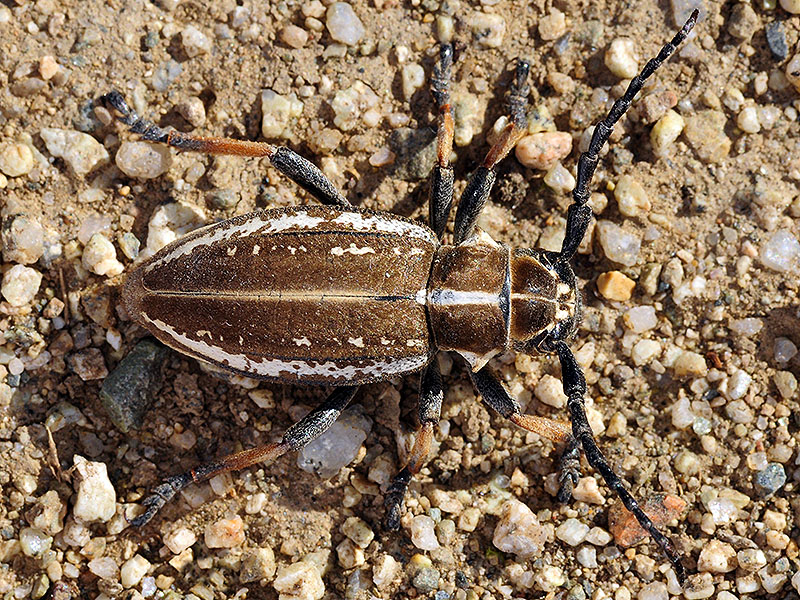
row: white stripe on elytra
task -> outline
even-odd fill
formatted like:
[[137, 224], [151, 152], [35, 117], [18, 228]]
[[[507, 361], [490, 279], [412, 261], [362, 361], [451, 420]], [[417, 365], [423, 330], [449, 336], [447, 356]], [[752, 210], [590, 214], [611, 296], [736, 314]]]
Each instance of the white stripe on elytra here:
[[207, 359], [236, 370], [266, 377], [281, 378], [325, 377], [332, 380], [351, 381], [363, 379], [384, 378], [399, 373], [411, 372], [423, 367], [428, 361], [427, 353], [401, 359], [373, 360], [362, 366], [353, 365], [337, 366], [333, 361], [319, 362], [315, 361], [268, 359], [254, 360], [243, 354], [233, 354], [221, 348], [188, 337], [159, 319], [152, 319], [143, 311], [140, 316], [146, 321], [186, 348]]
[[215, 225], [199, 230], [197, 237], [181, 242], [168, 253], [157, 260], [152, 262], [145, 267], [148, 272], [159, 266], [191, 253], [197, 247], [211, 246], [228, 240], [234, 237], [241, 238], [256, 234], [263, 235], [278, 233], [290, 229], [311, 229], [326, 221], [324, 217], [315, 217], [303, 212], [292, 214], [283, 214], [275, 218], [264, 219], [261, 215], [254, 215], [240, 223], [233, 225], [224, 223]]
[[370, 231], [394, 234], [426, 240], [433, 244], [438, 242], [432, 231], [418, 225], [395, 218], [388, 218], [375, 214], [364, 214], [356, 212], [343, 212], [330, 222], [342, 225], [346, 225], [357, 231]]

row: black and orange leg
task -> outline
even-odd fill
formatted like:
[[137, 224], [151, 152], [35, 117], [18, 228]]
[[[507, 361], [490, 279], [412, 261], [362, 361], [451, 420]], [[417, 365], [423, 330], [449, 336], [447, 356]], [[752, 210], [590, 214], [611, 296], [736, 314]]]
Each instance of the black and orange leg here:
[[241, 156], [246, 157], [267, 157], [276, 169], [307, 191], [323, 204], [337, 206], [349, 206], [350, 204], [344, 197], [315, 165], [288, 148], [276, 146], [268, 143], [224, 138], [195, 136], [160, 127], [139, 117], [117, 90], [100, 97], [100, 102], [115, 112], [116, 117], [144, 140], [163, 143], [178, 149], [208, 154]]
[[286, 431], [280, 442], [271, 443], [227, 456], [217, 461], [200, 466], [185, 473], [169, 478], [152, 492], [141, 504], [146, 508], [145, 512], [131, 520], [131, 524], [137, 527], [143, 526], [151, 520], [159, 510], [179, 492], [191, 484], [203, 482], [215, 476], [229, 471], [240, 470], [258, 463], [270, 462], [291, 451], [299, 450], [323, 433], [336, 421], [342, 411], [350, 402], [358, 390], [358, 386], [337, 387], [322, 404]]
[[509, 121], [496, 143], [491, 147], [482, 164], [474, 173], [460, 199], [455, 217], [454, 240], [456, 245], [468, 238], [472, 233], [480, 213], [485, 205], [496, 179], [496, 166], [512, 150], [527, 131], [526, 105], [529, 88], [527, 81], [530, 69], [529, 61], [518, 59], [515, 76], [507, 101]]
[[438, 109], [437, 148], [437, 162], [431, 175], [429, 199], [429, 224], [441, 241], [448, 220], [453, 200], [454, 172], [449, 163], [453, 145], [454, 131], [453, 111], [450, 102], [449, 88], [453, 59], [453, 50], [452, 45], [446, 44], [441, 46], [439, 62], [434, 68], [434, 72], [431, 81], [431, 91]]
[[599, 448], [589, 425], [583, 401], [587, 391], [585, 378], [582, 371], [570, 349], [563, 341], [557, 341], [554, 347], [560, 359], [564, 392], [567, 396], [567, 404], [571, 419], [573, 435], [582, 448], [590, 465], [600, 473], [606, 483], [617, 495], [628, 510], [634, 515], [641, 526], [662, 549], [674, 567], [678, 579], [683, 585], [686, 580], [686, 571], [681, 561], [681, 557], [671, 542], [655, 525], [626, 488], [622, 480], [613, 470]]
[[470, 374], [473, 382], [484, 403], [500, 415], [523, 429], [533, 432], [563, 447], [559, 463], [559, 485], [558, 499], [562, 502], [568, 502], [572, 496], [572, 491], [580, 476], [580, 450], [579, 441], [573, 436], [570, 424], [535, 415], [522, 414], [519, 404], [511, 395], [505, 386], [488, 366]]
[[396, 530], [399, 526], [401, 506], [412, 477], [422, 468], [430, 451], [433, 439], [434, 429], [440, 418], [443, 396], [443, 388], [438, 363], [435, 356], [421, 374], [418, 410], [419, 429], [407, 463], [394, 478], [386, 494], [384, 502], [386, 510], [385, 527], [390, 530]]

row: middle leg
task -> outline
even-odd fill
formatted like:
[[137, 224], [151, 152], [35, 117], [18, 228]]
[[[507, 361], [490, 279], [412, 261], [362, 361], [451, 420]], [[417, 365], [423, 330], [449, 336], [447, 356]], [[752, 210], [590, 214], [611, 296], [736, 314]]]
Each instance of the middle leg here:
[[418, 413], [420, 427], [407, 463], [394, 478], [386, 494], [384, 502], [386, 511], [385, 527], [390, 530], [396, 530], [399, 526], [401, 505], [411, 479], [422, 468], [432, 445], [434, 429], [440, 418], [443, 396], [443, 389], [441, 376], [437, 360], [435, 356], [421, 373]]
[[553, 442], [564, 446], [559, 463], [559, 490], [557, 498], [561, 502], [569, 501], [580, 474], [580, 442], [572, 433], [570, 424], [535, 415], [522, 414], [519, 404], [505, 387], [488, 366], [469, 374], [484, 403], [503, 417], [508, 419], [523, 429], [536, 433]]

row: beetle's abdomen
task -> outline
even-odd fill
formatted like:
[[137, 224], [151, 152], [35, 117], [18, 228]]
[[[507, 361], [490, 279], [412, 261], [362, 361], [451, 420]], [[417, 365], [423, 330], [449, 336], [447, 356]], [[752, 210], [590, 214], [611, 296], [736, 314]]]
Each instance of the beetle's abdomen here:
[[438, 242], [431, 230], [398, 217], [354, 209], [346, 210], [323, 206], [310, 206], [251, 213], [198, 230], [165, 248], [137, 268], [128, 279], [123, 294], [129, 314], [166, 344], [180, 351], [249, 376], [278, 381], [330, 385], [370, 382], [421, 369], [432, 354], [424, 305], [428, 274]]
[[505, 350], [508, 345], [509, 315], [509, 249], [495, 242], [486, 234], [481, 233], [457, 246], [443, 246], [437, 252], [433, 267], [428, 293], [428, 306], [432, 331], [438, 349], [455, 351], [463, 355], [474, 370], [478, 370], [493, 356]]

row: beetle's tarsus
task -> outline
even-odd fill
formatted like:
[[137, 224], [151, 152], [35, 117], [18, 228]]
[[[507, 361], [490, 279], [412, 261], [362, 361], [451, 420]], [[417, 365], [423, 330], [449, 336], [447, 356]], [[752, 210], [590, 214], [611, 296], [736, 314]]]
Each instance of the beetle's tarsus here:
[[560, 503], [567, 503], [572, 499], [574, 487], [576, 486], [580, 477], [580, 445], [574, 438], [571, 443], [565, 448], [561, 456], [559, 468], [560, 472], [559, 482], [560, 484], [557, 499]]
[[138, 528], [147, 524], [157, 513], [164, 505], [174, 498], [177, 493], [189, 485], [192, 480], [190, 476], [185, 474], [171, 477], [166, 480], [160, 485], [153, 490], [151, 494], [142, 501], [142, 506], [146, 507], [145, 512], [139, 515], [130, 521], [131, 525]]

